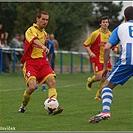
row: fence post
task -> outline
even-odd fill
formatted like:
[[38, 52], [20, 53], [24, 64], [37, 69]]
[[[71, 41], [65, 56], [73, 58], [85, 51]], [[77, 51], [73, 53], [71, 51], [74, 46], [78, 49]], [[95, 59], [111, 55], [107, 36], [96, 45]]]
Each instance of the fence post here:
[[0, 74], [2, 74], [2, 49], [0, 49]]
[[93, 71], [92, 63], [90, 61], [90, 73], [94, 72]]
[[63, 67], [62, 69], [63, 61], [63, 56], [61, 51], [60, 56], [60, 72], [62, 75]]
[[81, 66], [80, 67], [80, 71], [83, 72], [83, 54], [81, 52], [80, 57], [80, 62]]
[[71, 52], [70, 54], [71, 58], [70, 63], [71, 63], [70, 68], [71, 66], [71, 73], [73, 73], [73, 53]]
[[14, 48], [13, 58], [14, 56], [13, 65], [13, 72], [17, 71], [16, 70], [16, 52]]

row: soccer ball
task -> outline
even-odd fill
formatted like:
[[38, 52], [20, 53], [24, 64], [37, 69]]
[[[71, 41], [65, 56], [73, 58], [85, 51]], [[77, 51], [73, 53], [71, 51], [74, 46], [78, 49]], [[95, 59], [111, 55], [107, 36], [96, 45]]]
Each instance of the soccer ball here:
[[44, 103], [44, 107], [49, 114], [51, 114], [57, 111], [59, 106], [58, 100], [54, 98], [50, 98], [46, 99]]

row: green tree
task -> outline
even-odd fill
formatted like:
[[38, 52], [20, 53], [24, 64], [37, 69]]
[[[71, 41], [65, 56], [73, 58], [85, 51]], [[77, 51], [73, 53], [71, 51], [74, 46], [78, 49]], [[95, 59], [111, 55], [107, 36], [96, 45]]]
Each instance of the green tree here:
[[[95, 25], [96, 25], [100, 26], [98, 25], [99, 23], [98, 19], [99, 20], [101, 16], [109, 16], [110, 21], [111, 25], [110, 27], [112, 30], [117, 26], [123, 21], [123, 17], [119, 20], [118, 18], [120, 14], [121, 9], [122, 11], [123, 4], [122, 2], [118, 2], [120, 3], [116, 5], [115, 3], [111, 2], [96, 2], [98, 3], [94, 3], [94, 8], [93, 13], [95, 17]], [[93, 23], [89, 25], [94, 25]]]
[[99, 27], [99, 20], [101, 16], [105, 15], [109, 16], [111, 23], [111, 29], [113, 29], [119, 24], [120, 24], [123, 19], [119, 20], [118, 17], [123, 5], [122, 6], [122, 2], [121, 2], [117, 5], [112, 2], [93, 2], [95, 3], [89, 2], [76, 2], [78, 3], [72, 2], [66, 2], [60, 3], [60, 2], [58, 3], [50, 3], [48, 7], [54, 11], [52, 15], [54, 15], [56, 18], [56, 31], [54, 32], [55, 36], [59, 42], [60, 46], [60, 48], [67, 50], [70, 50], [77, 45], [79, 45], [75, 43], [75, 40], [80, 40], [81, 35], [82, 37], [83, 30], [85, 30], [87, 24], [88, 25], [94, 27]]
[[[60, 46], [60, 48], [66, 50], [70, 50], [77, 45], [79, 45], [75, 43], [75, 40], [80, 40], [81, 37], [84, 30], [86, 30], [86, 26], [88, 25], [94, 27], [99, 26], [99, 25], [98, 21], [100, 17], [104, 15], [108, 15], [110, 18], [111, 22], [113, 22], [116, 24], [120, 23], [123, 20], [119, 20], [118, 17], [122, 7], [122, 2], [119, 3], [121, 4], [116, 5], [112, 2], [60, 2], [11, 2], [1, 2], [0, 5], [1, 6], [0, 13], [0, 17], [2, 21], [3, 25], [3, 29], [4, 31], [8, 31], [11, 36], [13, 36], [15, 32], [16, 33], [24, 33], [27, 28], [35, 22], [35, 18], [37, 11], [41, 10], [45, 10], [49, 13], [50, 17], [48, 27], [47, 25], [46, 31], [49, 33], [54, 33], [56, 38], [59, 42]], [[112, 29], [114, 28], [113, 26]]]
[[17, 10], [16, 8], [17, 14], [17, 18], [14, 22], [15, 24], [14, 29], [14, 33], [24, 33], [28, 27], [32, 25], [34, 21], [35, 22], [36, 21], [35, 18], [37, 12], [45, 7], [45, 4], [34, 2], [30, 3], [32, 2], [25, 2], [23, 3], [18, 3]]
[[96, 17], [96, 19], [97, 19], [102, 16], [104, 15], [105, 16], [109, 16], [110, 20], [115, 21], [119, 21], [118, 17], [120, 14], [120, 12], [123, 6], [122, 2], [118, 2], [120, 3], [117, 5], [115, 3], [111, 2], [97, 2], [96, 4], [95, 2], [95, 7], [94, 11], [93, 11]]
[[2, 2], [4, 3], [0, 3], [0, 14], [1, 12], [0, 16], [1, 24], [2, 22], [3, 26], [2, 32], [6, 32], [5, 31], [9, 32], [9, 36], [10, 35], [14, 33], [12, 32], [14, 28], [14, 20], [18, 19], [17, 18], [16, 10], [18, 3]]
[[33, 2], [32, 3], [28, 2], [26, 3], [19, 3], [17, 7], [17, 19], [15, 21], [14, 32], [16, 32], [20, 33], [25, 32], [25, 30], [35, 22], [36, 14], [39, 10], [45, 10], [50, 14], [50, 18], [49, 21], [50, 21], [46, 29], [47, 29], [48, 32], [50, 32], [50, 31], [54, 33], [56, 28], [55, 19], [54, 15], [53, 14], [53, 10], [51, 10], [50, 5], [49, 3]]
[[55, 13], [56, 15], [56, 20], [57, 28], [55, 34], [55, 35], [59, 42], [60, 46], [60, 48], [68, 50], [70, 50], [76, 45], [73, 40], [80, 39], [81, 32], [84, 27], [89, 21], [93, 21], [92, 17], [91, 12], [93, 9], [93, 7], [91, 3], [86, 3], [80, 2], [76, 3], [72, 2], [68, 3], [69, 2], [65, 3], [58, 3], [55, 5], [57, 10]]

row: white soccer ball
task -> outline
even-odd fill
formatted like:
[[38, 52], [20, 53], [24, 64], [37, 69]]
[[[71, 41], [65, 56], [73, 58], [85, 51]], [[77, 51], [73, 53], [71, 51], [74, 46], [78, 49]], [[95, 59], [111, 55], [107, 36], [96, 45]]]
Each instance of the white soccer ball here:
[[58, 100], [54, 98], [50, 98], [46, 99], [44, 103], [44, 107], [49, 114], [51, 114], [57, 111], [59, 106]]

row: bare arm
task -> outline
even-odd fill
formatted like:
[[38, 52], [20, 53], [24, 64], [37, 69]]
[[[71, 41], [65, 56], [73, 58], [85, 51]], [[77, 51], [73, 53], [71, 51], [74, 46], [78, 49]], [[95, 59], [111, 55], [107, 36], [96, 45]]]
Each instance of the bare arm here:
[[93, 58], [97, 57], [96, 56], [91, 50], [89, 46], [87, 47], [85, 47], [88, 52], [90, 57]]
[[119, 44], [118, 44], [112, 48], [112, 51], [115, 53], [113, 54], [117, 54], [119, 51]]
[[51, 62], [53, 57], [53, 54], [51, 53], [48, 55], [48, 59], [50, 63]]
[[32, 42], [35, 44], [39, 46], [43, 49], [46, 54], [50, 53], [49, 52], [49, 49], [37, 39], [36, 39]]
[[59, 46], [59, 45], [58, 41], [54, 39], [53, 41], [54, 43], [54, 49], [57, 50]]
[[108, 42], [105, 46], [104, 51], [104, 67], [102, 75], [102, 77], [106, 77], [106, 76], [108, 72], [108, 62], [110, 51], [112, 45], [109, 43]]

